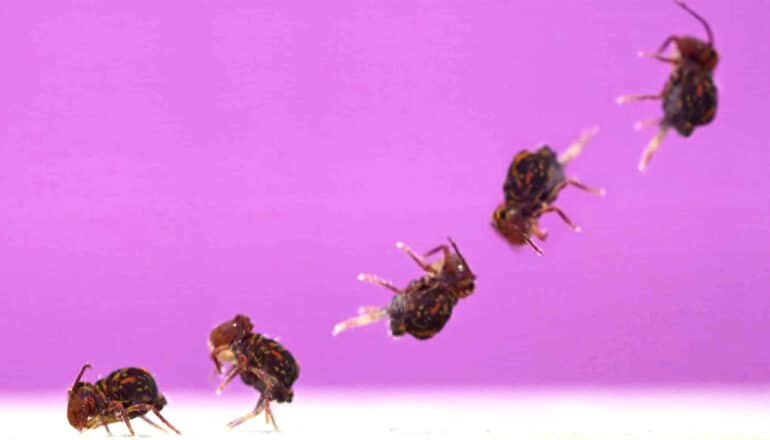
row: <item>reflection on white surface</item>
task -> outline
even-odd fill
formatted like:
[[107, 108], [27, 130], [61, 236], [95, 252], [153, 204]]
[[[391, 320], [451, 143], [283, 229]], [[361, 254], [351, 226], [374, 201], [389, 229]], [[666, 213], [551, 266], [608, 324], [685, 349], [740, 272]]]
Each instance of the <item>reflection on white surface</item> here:
[[[162, 413], [182, 431], [185, 438], [217, 439], [221, 438], [312, 439], [327, 438], [339, 440], [398, 439], [612, 439], [699, 439], [770, 439], [770, 391], [631, 391], [501, 392], [483, 391], [440, 392], [394, 391], [376, 392], [316, 391], [299, 389], [293, 404], [276, 404], [274, 410], [281, 432], [273, 432], [261, 416], [228, 433], [224, 428], [225, 423], [248, 412], [256, 402], [256, 396], [247, 398], [243, 394], [217, 397], [199, 394], [168, 393], [170, 404]], [[6, 395], [0, 399], [0, 439], [86, 439], [108, 438], [104, 429], [79, 434], [67, 424], [64, 394], [53, 397], [16, 396]], [[175, 438], [173, 434], [163, 434], [137, 418], [133, 424], [139, 438]], [[125, 426], [111, 425], [115, 437], [128, 437]]]

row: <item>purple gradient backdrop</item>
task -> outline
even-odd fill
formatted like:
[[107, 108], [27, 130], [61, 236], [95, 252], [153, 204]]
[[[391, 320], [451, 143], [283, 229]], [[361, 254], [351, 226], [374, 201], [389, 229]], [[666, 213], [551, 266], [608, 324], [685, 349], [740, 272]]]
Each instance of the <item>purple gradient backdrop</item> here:
[[[637, 160], [652, 132], [634, 133], [632, 122], [659, 114], [659, 104], [614, 105], [617, 94], [658, 91], [668, 74], [668, 66], [634, 57], [638, 49], [654, 49], [670, 32], [704, 35], [698, 24], [668, 1], [515, 2], [511, 1], [183, 1], [17, 1], [0, 6], [0, 52], [3, 56], [0, 115], [0, 333], [4, 352], [0, 378], [1, 390], [63, 389], [86, 359], [101, 373], [132, 363], [155, 371], [165, 387], [212, 388], [205, 341], [209, 328], [239, 311], [251, 315], [259, 331], [279, 337], [302, 361], [301, 385], [515, 385], [717, 383], [770, 382], [770, 249], [767, 110], [770, 99], [770, 32], [767, 1], [690, 1], [713, 25], [722, 60], [716, 75], [722, 99], [716, 121], [687, 140], [671, 135], [644, 177], [636, 171]], [[375, 272], [402, 285], [419, 272], [393, 245], [399, 239], [418, 249], [431, 248], [450, 234], [457, 240], [479, 277], [477, 294], [459, 304], [447, 328], [432, 341], [391, 340], [382, 324], [331, 338], [331, 326], [363, 304], [386, 304], [389, 292], [355, 281], [358, 271]], [[610, 190], [604, 200], [567, 188], [558, 203], [585, 231], [575, 235], [552, 216], [543, 221], [551, 233], [542, 259], [527, 249], [515, 253], [487, 225], [509, 161], [518, 149], [546, 142], [561, 149], [592, 123], [603, 129], [570, 169], [570, 174]]]

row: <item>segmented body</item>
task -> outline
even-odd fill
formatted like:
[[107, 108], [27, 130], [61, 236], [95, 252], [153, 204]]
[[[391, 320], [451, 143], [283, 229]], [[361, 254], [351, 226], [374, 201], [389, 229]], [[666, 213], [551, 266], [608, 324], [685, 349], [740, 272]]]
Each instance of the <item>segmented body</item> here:
[[717, 91], [712, 78], [711, 72], [688, 60], [684, 60], [680, 65], [675, 68], [664, 87], [663, 98], [664, 124], [674, 127], [682, 136], [689, 137], [697, 126], [706, 125], [714, 119], [717, 106]]
[[513, 209], [522, 217], [535, 216], [541, 210], [543, 205], [553, 202], [557, 197], [559, 191], [566, 183], [563, 166], [559, 162], [556, 154], [549, 146], [543, 146], [534, 153], [526, 150], [519, 152], [514, 158], [507, 173], [503, 187], [506, 203], [509, 207]]
[[[167, 403], [165, 397], [159, 393], [155, 380], [147, 370], [140, 368], [130, 367], [114, 371], [105, 377], [95, 382], [94, 387], [105, 396], [108, 401], [121, 403], [125, 409], [137, 404], [150, 404], [160, 411]], [[103, 414], [99, 420], [104, 420], [108, 423], [121, 422], [121, 417], [116, 414]], [[132, 419], [146, 414], [148, 410], [132, 410], [127, 415]], [[102, 404], [102, 410], [106, 409], [106, 403]]]
[[450, 286], [434, 278], [425, 277], [418, 280], [412, 281], [407, 287], [404, 294], [394, 296], [388, 309], [388, 314], [390, 318], [390, 327], [392, 335], [401, 336], [407, 333], [418, 339], [429, 339], [442, 330], [450, 317], [454, 306], [458, 301], [458, 295]]
[[[276, 379], [271, 394], [272, 400], [280, 402], [291, 402], [293, 398], [292, 384], [297, 380], [299, 373], [299, 366], [292, 354], [276, 341], [258, 334], [253, 333], [233, 343], [232, 350], [235, 355], [241, 354], [247, 357], [249, 367], [256, 368]], [[246, 384], [254, 387], [263, 394], [267, 385], [254, 373], [246, 371], [240, 374], [241, 380]]]

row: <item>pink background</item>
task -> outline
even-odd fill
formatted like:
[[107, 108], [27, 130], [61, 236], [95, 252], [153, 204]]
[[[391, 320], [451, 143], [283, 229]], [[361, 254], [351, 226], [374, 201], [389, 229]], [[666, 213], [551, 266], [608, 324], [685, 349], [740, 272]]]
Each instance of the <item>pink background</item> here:
[[[669, 33], [704, 34], [695, 21], [668, 1], [539, 2], [535, 1], [56, 1], [4, 1], [0, 8], [0, 275], [1, 390], [64, 390], [86, 359], [96, 365], [94, 375], [137, 364], [153, 370], [163, 387], [213, 389], [205, 341], [209, 328], [239, 312], [251, 315], [259, 331], [281, 338], [302, 363], [301, 385], [538, 385], [718, 383], [767, 383], [770, 379], [770, 194], [768, 133], [770, 10], [767, 1], [690, 1], [711, 22], [723, 60], [715, 73], [721, 100], [716, 121], [687, 139], [670, 135], [645, 176], [636, 171], [637, 161], [652, 132], [633, 132], [633, 121], [661, 114], [657, 102], [618, 107], [613, 100], [618, 94], [659, 91], [670, 68], [635, 56], [636, 50], [656, 48]], [[389, 292], [355, 281], [358, 271], [374, 272], [403, 285], [419, 271], [393, 246], [398, 239], [425, 251], [449, 235], [456, 239], [479, 277], [477, 293], [459, 304], [445, 331], [429, 342], [390, 339], [383, 324], [331, 337], [332, 324], [353, 314], [359, 305], [388, 303]], [[585, 231], [576, 235], [552, 216], [542, 222], [551, 232], [542, 259], [526, 248], [516, 253], [494, 235], [488, 224], [510, 159], [517, 150], [546, 142], [561, 150], [593, 123], [603, 128], [568, 173], [610, 191], [604, 200], [567, 188], [558, 203]]]

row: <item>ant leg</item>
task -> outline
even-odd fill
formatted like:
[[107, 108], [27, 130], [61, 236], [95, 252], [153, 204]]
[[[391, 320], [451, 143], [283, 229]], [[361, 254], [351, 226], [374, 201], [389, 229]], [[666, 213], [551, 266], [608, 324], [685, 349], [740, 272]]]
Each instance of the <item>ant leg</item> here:
[[650, 142], [647, 147], [644, 151], [641, 159], [639, 165], [639, 171], [645, 171], [649, 163], [653, 156], [659, 148], [666, 135], [668, 130], [668, 126], [662, 126]]
[[424, 259], [424, 258], [417, 254], [410, 248], [402, 242], [397, 242], [396, 247], [402, 250], [426, 272], [435, 273], [435, 269], [430, 266]]
[[543, 209], [542, 213], [554, 212], [569, 226], [576, 232], [581, 232], [582, 228], [571, 221], [563, 211], [557, 207], [552, 205], [548, 205]]
[[181, 432], [176, 428], [167, 420], [162, 416], [158, 409], [153, 406], [152, 409], [153, 413], [168, 427], [179, 435], [181, 435]]
[[378, 285], [386, 288], [392, 291], [397, 294], [402, 294], [405, 292], [396, 287], [390, 282], [379, 277], [380, 276], [370, 274], [360, 273], [357, 278], [359, 281], [363, 281]]
[[223, 383], [221, 383], [217, 389], [217, 395], [220, 395], [224, 389], [236, 376], [245, 371], [249, 369], [248, 362], [248, 358], [242, 354], [237, 354], [237, 365], [233, 365], [233, 367], [229, 370]]
[[[249, 372], [255, 374], [265, 385], [265, 389], [260, 397], [256, 406], [251, 412], [228, 423], [226, 428], [232, 429], [248, 420], [257, 416], [264, 410], [269, 413], [268, 418], [272, 418], [272, 413], [269, 408], [269, 403], [272, 398], [272, 390], [276, 379], [257, 368], [248, 368]], [[276, 431], [278, 430], [273, 417], [273, 425]]]
[[591, 187], [571, 178], [566, 179], [567, 184], [574, 186], [579, 189], [600, 196], [606, 195], [606, 190], [603, 188], [597, 188]]
[[655, 100], [662, 99], [662, 94], [645, 94], [643, 95], [626, 95], [616, 98], [616, 102], [619, 104], [623, 104], [643, 100]]
[[382, 308], [381, 307], [373, 306], [363, 306], [359, 307], [358, 312], [360, 315], [367, 314], [375, 313], [379, 312]]
[[119, 401], [114, 401], [107, 408], [108, 412], [113, 411], [120, 413], [120, 414], [128, 429], [132, 437], [136, 435], [130, 423], [129, 419], [128, 414], [123, 405]]
[[241, 369], [237, 366], [233, 366], [231, 370], [227, 374], [224, 381], [217, 387], [216, 392], [217, 395], [220, 395], [226, 386], [239, 374]]
[[266, 423], [271, 423], [276, 431], [280, 431], [279, 430], [272, 412], [269, 405], [269, 399], [265, 399], [264, 394], [259, 400], [256, 407], [249, 413], [230, 422], [226, 425], [227, 429], [232, 429], [249, 420], [259, 415], [264, 409], [266, 417]]
[[107, 422], [104, 420], [103, 419], [102, 424], [106, 430], [109, 436], [112, 436], [112, 434]]
[[[132, 405], [126, 409], [126, 413], [138, 412], [142, 411], [144, 412], [151, 411], [166, 425], [176, 433], [181, 435], [181, 432], [177, 429], [169, 422], [163, 417], [154, 405], [150, 404], [136, 404]], [[141, 415], [141, 418], [151, 425], [160, 430], [166, 432], [163, 428], [154, 423], [143, 415]]]
[[269, 422], [273, 427], [276, 432], [280, 431], [275, 420], [275, 418], [270, 407], [269, 400], [267, 400], [265, 406], [265, 410], [266, 422]]
[[264, 397], [260, 395], [260, 398], [257, 404], [253, 410], [247, 414], [227, 423], [226, 428], [228, 429], [232, 429], [249, 420], [255, 417], [264, 410]]
[[[222, 375], [221, 373], [217, 373], [217, 371], [215, 370], [211, 373], [210, 377], [213, 378], [221, 377]], [[235, 368], [237, 368], [237, 366], [233, 365], [228, 365], [229, 368], [227, 370], [224, 374], [226, 376]]]
[[381, 320], [388, 316], [387, 308], [369, 306], [359, 308], [359, 316], [343, 321], [335, 325], [333, 329], [332, 335], [336, 335], [349, 329], [368, 325]]
[[162, 427], [151, 420], [144, 415], [141, 415], [140, 418], [150, 425], [159, 430], [165, 433], [166, 432], [168, 432]]
[[599, 130], [599, 126], [594, 126], [589, 129], [583, 130], [579, 138], [562, 153], [558, 158], [559, 164], [566, 165], [577, 157], [585, 146]]
[[654, 53], [643, 51], [639, 51], [636, 56], [654, 59], [663, 62], [673, 64], [678, 64], [679, 60], [675, 58], [662, 56], [660, 52]]
[[277, 383], [277, 379], [274, 377], [265, 373], [261, 370], [256, 368], [250, 368], [249, 370], [260, 378], [265, 384], [265, 389], [260, 398], [263, 402], [263, 406], [267, 423], [272, 423], [275, 431], [279, 431], [270, 407], [270, 402], [272, 399], [272, 392], [273, 388]]
[[654, 126], [659, 126], [663, 123], [663, 118], [660, 117], [639, 121], [634, 124], [634, 128], [637, 132], [647, 128]]

